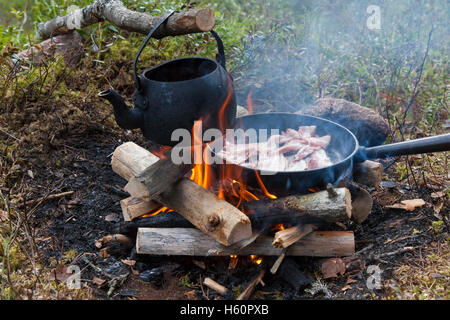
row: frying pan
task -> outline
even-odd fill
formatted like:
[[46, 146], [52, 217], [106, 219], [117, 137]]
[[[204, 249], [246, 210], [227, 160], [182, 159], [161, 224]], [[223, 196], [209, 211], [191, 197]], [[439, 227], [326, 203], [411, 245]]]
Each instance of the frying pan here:
[[[246, 130], [252, 128], [257, 130], [262, 129], [277, 129], [284, 132], [287, 128], [297, 129], [301, 126], [316, 126], [316, 132], [318, 136], [331, 135], [331, 141], [326, 151], [333, 164], [329, 166], [316, 169], [301, 171], [281, 171], [269, 174], [248, 166], [230, 163], [223, 159], [225, 168], [241, 176], [233, 177], [253, 186], [258, 186], [257, 172], [268, 191], [283, 194], [291, 192], [305, 192], [311, 188], [322, 188], [329, 183], [335, 184], [351, 173], [354, 163], [369, 159], [386, 158], [395, 156], [446, 151], [450, 151], [450, 134], [446, 134], [403, 142], [366, 148], [360, 146], [356, 137], [351, 131], [341, 125], [331, 121], [317, 117], [290, 113], [266, 113], [243, 116], [237, 119], [234, 128]], [[214, 150], [215, 146], [213, 142], [210, 146]]]

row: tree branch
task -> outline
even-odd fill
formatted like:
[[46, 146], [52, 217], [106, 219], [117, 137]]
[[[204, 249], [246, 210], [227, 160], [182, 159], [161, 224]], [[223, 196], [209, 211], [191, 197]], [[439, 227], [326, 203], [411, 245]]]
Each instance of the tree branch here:
[[[148, 14], [130, 10], [125, 7], [120, 0], [95, 0], [94, 3], [83, 8], [75, 10], [64, 16], [59, 16], [51, 20], [38, 25], [38, 31], [39, 35], [43, 40], [55, 35], [67, 33], [73, 30], [80, 29], [99, 22], [106, 20], [114, 24], [119, 28], [129, 31], [147, 34], [151, 29], [159, 20], [161, 16], [152, 16]], [[165, 24], [161, 25], [156, 31], [153, 37], [159, 39], [167, 36], [171, 36], [210, 31], [215, 26], [215, 17], [213, 11], [209, 9], [191, 9], [184, 12], [174, 13]]]

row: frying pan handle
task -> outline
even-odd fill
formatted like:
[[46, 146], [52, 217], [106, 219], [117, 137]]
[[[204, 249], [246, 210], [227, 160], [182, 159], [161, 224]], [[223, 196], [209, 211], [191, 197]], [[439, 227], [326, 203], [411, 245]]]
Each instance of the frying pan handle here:
[[361, 146], [355, 156], [355, 161], [363, 161], [368, 159], [385, 158], [395, 156], [418, 154], [435, 152], [450, 151], [450, 133], [418, 139], [385, 145], [367, 148]]

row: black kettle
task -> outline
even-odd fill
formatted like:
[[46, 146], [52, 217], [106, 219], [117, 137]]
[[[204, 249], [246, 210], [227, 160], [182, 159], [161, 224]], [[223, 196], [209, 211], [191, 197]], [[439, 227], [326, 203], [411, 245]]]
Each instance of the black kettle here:
[[134, 100], [134, 108], [129, 108], [119, 94], [111, 88], [98, 94], [102, 98], [106, 99], [113, 105], [115, 118], [118, 125], [125, 129], [133, 129], [140, 128], [145, 137], [159, 144], [173, 146], [179, 142], [171, 140], [173, 130], [181, 128], [191, 132], [195, 121], [201, 119], [203, 131], [210, 128], [225, 129], [231, 127], [236, 116], [236, 98], [231, 77], [226, 70], [223, 44], [216, 32], [211, 31], [218, 44], [218, 53], [215, 60], [202, 57], [190, 57], [175, 59], [145, 70], [139, 77], [136, 72], [138, 58], [156, 29], [169, 18], [173, 11], [166, 14], [153, 28], [149, 33], [138, 51], [133, 63], [135, 87]]

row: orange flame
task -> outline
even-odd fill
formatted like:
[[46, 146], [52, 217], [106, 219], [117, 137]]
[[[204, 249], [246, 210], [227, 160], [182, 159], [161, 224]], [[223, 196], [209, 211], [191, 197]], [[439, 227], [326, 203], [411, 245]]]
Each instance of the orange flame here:
[[260, 265], [261, 264], [263, 260], [262, 258], [257, 256], [258, 255], [250, 255], [250, 258], [253, 263], [257, 265]]
[[247, 104], [248, 113], [251, 114], [253, 114], [253, 105], [252, 96], [253, 92], [251, 89], [248, 95], [246, 100]]

